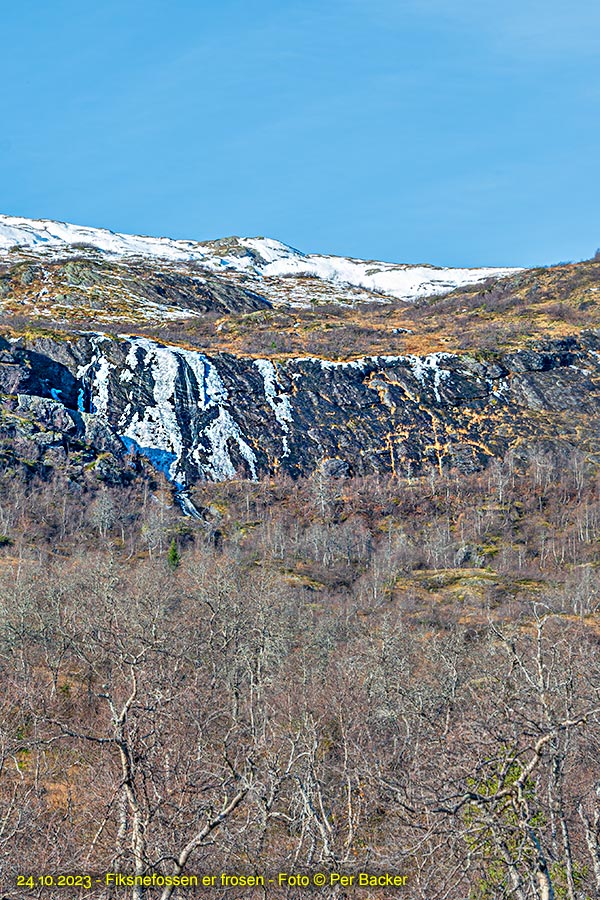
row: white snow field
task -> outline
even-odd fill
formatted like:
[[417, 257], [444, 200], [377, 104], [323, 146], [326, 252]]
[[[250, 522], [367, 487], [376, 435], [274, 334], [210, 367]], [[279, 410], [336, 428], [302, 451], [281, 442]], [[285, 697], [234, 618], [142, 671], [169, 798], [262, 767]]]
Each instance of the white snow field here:
[[446, 268], [427, 265], [409, 265], [316, 254], [305, 254], [279, 241], [262, 237], [250, 238], [235, 237], [203, 242], [122, 234], [99, 228], [94, 228], [47, 220], [38, 220], [0, 215], [0, 255], [16, 247], [47, 258], [68, 254], [86, 253], [93, 247], [111, 259], [138, 257], [173, 263], [195, 262], [208, 270], [244, 274], [265, 281], [285, 279], [310, 278], [333, 285], [351, 286], [373, 293], [408, 301], [427, 296], [446, 293], [460, 286], [478, 283], [490, 277], [500, 277], [521, 271], [517, 268]]

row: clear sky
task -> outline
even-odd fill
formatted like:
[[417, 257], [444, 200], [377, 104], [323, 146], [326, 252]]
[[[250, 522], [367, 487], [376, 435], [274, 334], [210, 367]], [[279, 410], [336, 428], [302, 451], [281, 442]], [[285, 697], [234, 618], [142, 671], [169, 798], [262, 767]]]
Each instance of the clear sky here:
[[50, 218], [130, 232], [202, 239], [232, 234], [273, 236], [303, 250], [406, 262], [451, 265], [531, 265], [590, 257], [600, 245], [600, 4], [595, 0], [338, 0], [52, 0], [23, 0], [2, 4], [0, 36], [0, 212]]

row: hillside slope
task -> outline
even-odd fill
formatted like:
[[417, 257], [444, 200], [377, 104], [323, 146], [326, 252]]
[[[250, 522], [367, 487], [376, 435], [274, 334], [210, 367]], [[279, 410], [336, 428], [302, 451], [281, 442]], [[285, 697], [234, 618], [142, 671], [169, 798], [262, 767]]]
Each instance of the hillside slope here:
[[[319, 471], [341, 476], [391, 473], [400, 476], [446, 471], [473, 472], [511, 450], [525, 456], [535, 444], [563, 458], [577, 448], [597, 457], [600, 404], [600, 338], [597, 331], [600, 261], [506, 274], [477, 283], [410, 303], [355, 287], [365, 276], [367, 263], [304, 255], [266, 239], [228, 239], [201, 244], [152, 238], [132, 238], [100, 230], [4, 217], [0, 223], [0, 298], [3, 314], [0, 378], [1, 402], [7, 422], [42, 411], [50, 425], [28, 425], [28, 453], [15, 451], [15, 438], [5, 452], [11, 466], [26, 458], [54, 466], [57, 446], [69, 453], [71, 433], [89, 462], [110, 453], [112, 473], [146, 459], [180, 490], [204, 480], [255, 479], [278, 473], [297, 478]], [[375, 264], [369, 278], [387, 277], [391, 290], [400, 291], [401, 278], [420, 268]], [[295, 284], [290, 302], [267, 300], [266, 283]], [[340, 273], [355, 280], [353, 302], [336, 302]], [[296, 306], [301, 284], [310, 308]], [[472, 278], [483, 278], [487, 270], [472, 270]], [[51, 424], [65, 419], [66, 430]], [[315, 268], [309, 279], [302, 267]]]
[[[104, 250], [53, 239], [0, 253], [0, 711], [1, 897], [49, 896], [60, 878], [80, 896], [137, 898], [140, 893], [85, 873], [147, 873], [151, 881], [183, 872], [266, 873], [269, 898], [385, 897], [370, 881], [346, 892], [338, 879], [395, 871], [414, 900], [586, 898], [598, 896], [600, 613], [600, 259], [514, 273], [409, 302], [324, 278], [257, 274], [271, 262], [239, 240], [212, 242], [210, 254], [241, 259], [240, 268]], [[317, 872], [332, 883], [301, 890], [276, 885], [277, 873]], [[192, 896], [158, 882], [142, 892], [147, 900]], [[231, 894], [223, 884], [201, 891], [215, 900]]]
[[[233, 237], [203, 242], [118, 234], [104, 229], [90, 228], [47, 220], [33, 220], [0, 215], [0, 255], [17, 250], [26, 257], [30, 255], [47, 260], [74, 254], [94, 257], [99, 253], [112, 260], [140, 258], [157, 263], [179, 266], [193, 264], [226, 277], [243, 276], [269, 299], [300, 303], [307, 303], [313, 286], [303, 284], [306, 279], [316, 280], [330, 289], [332, 300], [338, 293], [341, 299], [352, 300], [371, 293], [408, 300], [449, 291], [456, 287], [511, 273], [516, 269], [482, 268], [443, 268], [427, 265], [407, 265], [315, 254], [305, 254], [278, 241], [266, 238], [243, 238]], [[291, 283], [281, 285], [281, 279], [290, 279]]]

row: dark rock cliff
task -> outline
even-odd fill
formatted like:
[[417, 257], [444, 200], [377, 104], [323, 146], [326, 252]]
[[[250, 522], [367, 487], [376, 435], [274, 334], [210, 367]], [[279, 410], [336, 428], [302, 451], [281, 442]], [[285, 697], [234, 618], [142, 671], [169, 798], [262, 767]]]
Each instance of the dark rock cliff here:
[[0, 384], [5, 412], [42, 422], [42, 429], [60, 435], [60, 446], [68, 448], [65, 435], [111, 456], [119, 468], [137, 455], [145, 456], [173, 482], [182, 485], [201, 479], [253, 478], [280, 471], [295, 477], [310, 474], [320, 466], [334, 476], [390, 471], [405, 476], [449, 467], [465, 472], [476, 470], [513, 447], [525, 451], [530, 440], [569, 450], [576, 446], [592, 454], [599, 450], [600, 378], [600, 336], [591, 331], [578, 337], [540, 344], [532, 348], [485, 359], [441, 353], [424, 356], [369, 357], [344, 364], [309, 358], [277, 360], [240, 358], [223, 353], [210, 356], [142, 338], [88, 334], [69, 341], [50, 337], [1, 343], [0, 349]]

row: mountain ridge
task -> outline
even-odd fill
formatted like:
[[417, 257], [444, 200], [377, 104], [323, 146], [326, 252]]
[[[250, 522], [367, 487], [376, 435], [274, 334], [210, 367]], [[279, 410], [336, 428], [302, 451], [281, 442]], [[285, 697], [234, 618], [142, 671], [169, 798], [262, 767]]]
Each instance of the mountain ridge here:
[[[176, 491], [207, 480], [258, 479], [280, 474], [297, 480], [323, 470], [337, 476], [393, 474], [403, 478], [434, 471], [474, 472], [510, 452], [527, 453], [529, 444], [541, 443], [561, 459], [576, 446], [595, 456], [598, 442], [596, 421], [600, 403], [599, 260], [506, 274], [445, 289], [430, 297], [431, 278], [423, 295], [410, 302], [337, 280], [342, 272], [359, 279], [415, 277], [415, 267], [307, 255], [267, 238], [225, 238], [203, 243], [131, 237], [47, 221], [0, 218], [0, 307], [2, 314], [0, 357], [0, 403], [12, 434], [6, 445], [7, 460], [51, 467], [64, 451], [70, 460], [75, 440], [97, 477], [118, 478], [142, 458], [167, 477]], [[307, 260], [318, 270], [306, 271]]]
[[274, 239], [261, 237], [248, 238], [234, 236], [205, 241], [198, 241], [123, 234], [105, 229], [74, 225], [47, 219], [30, 219], [0, 214], [0, 253], [6, 255], [12, 251], [33, 252], [50, 259], [65, 253], [88, 254], [97, 250], [114, 259], [125, 259], [138, 256], [176, 265], [194, 263], [213, 272], [244, 275], [259, 279], [262, 285], [271, 278], [315, 278], [333, 285], [349, 285], [367, 292], [409, 301], [421, 297], [448, 292], [458, 287], [479, 282], [491, 277], [500, 277], [521, 271], [518, 267], [441, 267], [428, 264], [413, 265], [322, 254], [307, 254]]

